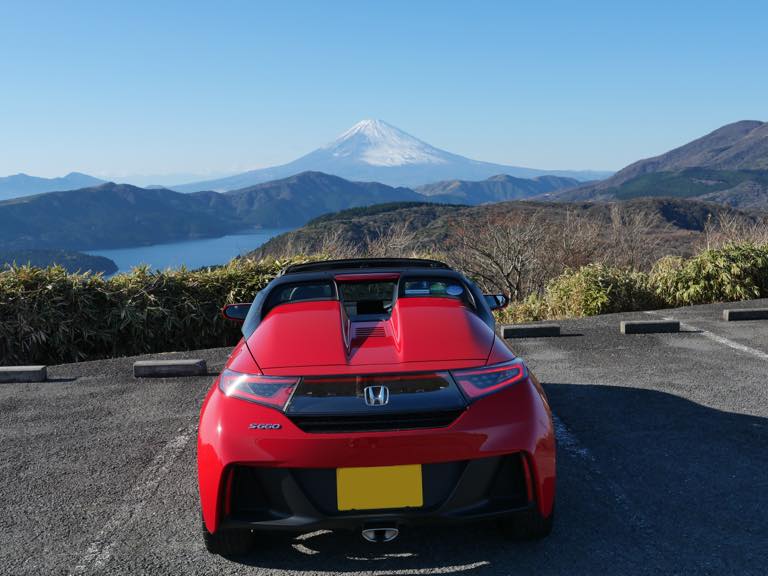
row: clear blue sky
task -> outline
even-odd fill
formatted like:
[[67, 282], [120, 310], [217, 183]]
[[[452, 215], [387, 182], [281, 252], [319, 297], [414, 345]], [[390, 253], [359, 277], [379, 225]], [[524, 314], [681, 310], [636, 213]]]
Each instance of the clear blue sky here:
[[21, 171], [49, 177], [75, 170], [111, 177], [140, 174], [216, 174], [286, 162], [328, 141], [362, 118], [381, 118], [441, 148], [486, 161], [542, 168], [617, 169], [638, 158], [659, 153], [729, 122], [744, 119], [768, 120], [768, 5], [764, 2], [606, 2], [339, 1], [145, 2], [0, 0], [0, 176]]

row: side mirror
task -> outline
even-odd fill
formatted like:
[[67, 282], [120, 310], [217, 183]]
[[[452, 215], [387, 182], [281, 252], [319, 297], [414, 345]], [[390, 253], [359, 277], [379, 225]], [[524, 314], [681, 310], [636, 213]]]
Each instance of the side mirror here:
[[243, 323], [252, 305], [248, 303], [237, 303], [235, 304], [229, 304], [224, 306], [221, 311], [222, 316], [226, 319], [239, 323]]
[[505, 307], [509, 304], [509, 299], [506, 295], [502, 294], [485, 294], [484, 296], [488, 305], [491, 310], [501, 309]]

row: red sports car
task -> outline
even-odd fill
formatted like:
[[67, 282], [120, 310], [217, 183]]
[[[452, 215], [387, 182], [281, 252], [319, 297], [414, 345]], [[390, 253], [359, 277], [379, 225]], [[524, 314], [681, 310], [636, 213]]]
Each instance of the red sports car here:
[[506, 304], [503, 295], [483, 295], [471, 281], [441, 262], [417, 259], [358, 259], [292, 265], [259, 292], [253, 303], [226, 306], [224, 316], [243, 322], [243, 337], [207, 396], [199, 418], [198, 469], [205, 545], [212, 552], [230, 556], [248, 552], [258, 531], [361, 530], [365, 539], [377, 542], [395, 539], [401, 526], [495, 518], [512, 536], [534, 538], [546, 536], [552, 528], [555, 488], [555, 439], [548, 401], [538, 381], [496, 333], [492, 309]]

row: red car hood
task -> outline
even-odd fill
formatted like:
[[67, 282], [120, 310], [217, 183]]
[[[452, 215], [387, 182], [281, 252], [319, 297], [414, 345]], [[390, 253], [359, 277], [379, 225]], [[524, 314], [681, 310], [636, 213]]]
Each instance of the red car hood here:
[[297, 375], [339, 373], [359, 370], [380, 371], [434, 369], [427, 364], [438, 362], [446, 368], [477, 365], [485, 362], [490, 353], [495, 336], [492, 329], [459, 301], [447, 298], [425, 298], [398, 299], [388, 320], [369, 322], [349, 322], [338, 301], [301, 302], [277, 306], [266, 316], [246, 343], [256, 362], [265, 374], [293, 374]]

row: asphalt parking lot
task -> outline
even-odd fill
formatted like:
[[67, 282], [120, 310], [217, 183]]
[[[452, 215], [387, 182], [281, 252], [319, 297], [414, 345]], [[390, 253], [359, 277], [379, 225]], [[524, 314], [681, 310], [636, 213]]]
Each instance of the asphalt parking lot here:
[[[561, 337], [509, 341], [544, 383], [557, 419], [559, 443], [557, 520], [551, 537], [540, 542], [509, 542], [499, 537], [493, 524], [407, 530], [392, 544], [371, 546], [354, 533], [323, 533], [268, 539], [249, 557], [231, 560], [206, 553], [200, 536], [195, 464], [195, 434], [199, 407], [213, 377], [134, 380], [131, 369], [133, 358], [50, 367], [48, 383], [0, 385], [0, 574], [482, 574], [765, 574], [768, 570], [768, 321], [722, 322], [722, 308], [768, 307], [765, 300], [646, 313], [613, 315], [563, 322]], [[619, 319], [679, 318], [684, 326], [680, 334], [619, 335]], [[189, 354], [207, 359], [211, 373], [221, 369], [229, 350], [219, 349]]]

